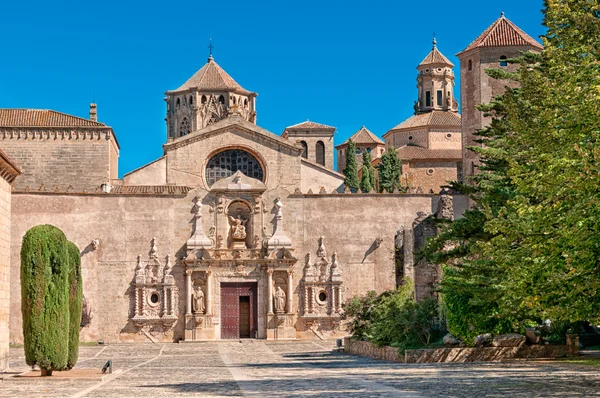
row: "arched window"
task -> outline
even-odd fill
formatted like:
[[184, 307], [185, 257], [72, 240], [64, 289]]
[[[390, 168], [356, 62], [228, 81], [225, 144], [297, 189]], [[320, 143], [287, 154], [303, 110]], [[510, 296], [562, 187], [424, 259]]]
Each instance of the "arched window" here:
[[177, 98], [176, 103], [176, 107], [179, 108], [180, 106], [180, 100], [181, 99]]
[[472, 71], [472, 62], [470, 59], [468, 62], [468, 71]]
[[247, 176], [253, 178], [263, 181], [264, 177], [264, 172], [258, 160], [252, 154], [240, 149], [229, 149], [215, 154], [209, 161], [206, 167], [206, 177], [207, 183], [211, 186], [221, 179], [229, 177], [239, 170]]
[[316, 162], [324, 166], [325, 164], [325, 146], [323, 142], [319, 140], [316, 144]]
[[369, 152], [370, 154], [372, 150], [369, 146], [367, 149], [368, 154]]
[[500, 57], [500, 66], [503, 67], [504, 67], [508, 66], [507, 57], [503, 55], [503, 56]]
[[244, 106], [247, 106], [248, 104], [248, 100], [246, 99], [244, 99]]
[[225, 103], [225, 99], [223, 95], [222, 94], [219, 98], [219, 103], [223, 104]]
[[201, 103], [204, 104], [207, 102], [207, 99], [205, 95], [204, 94], [201, 98]]
[[183, 136], [187, 134], [191, 131], [191, 125], [189, 119], [186, 117], [184, 117], [180, 123], [179, 132], [179, 136]]
[[189, 101], [190, 105], [193, 105], [193, 96], [190, 96], [190, 100]]
[[302, 157], [306, 159], [308, 158], [308, 146], [306, 142], [305, 141], [301, 141], [301, 146], [302, 144], [303, 150]]
[[235, 96], [233, 96], [232, 99], [233, 104], [235, 105], [237, 102], [237, 100]]

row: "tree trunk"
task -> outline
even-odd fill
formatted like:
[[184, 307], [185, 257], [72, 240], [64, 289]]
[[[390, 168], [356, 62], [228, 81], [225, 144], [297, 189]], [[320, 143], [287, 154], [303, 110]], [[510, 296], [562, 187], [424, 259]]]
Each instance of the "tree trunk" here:
[[43, 377], [48, 376], [52, 376], [52, 371], [53, 373], [52, 369], [41, 369], [41, 376]]

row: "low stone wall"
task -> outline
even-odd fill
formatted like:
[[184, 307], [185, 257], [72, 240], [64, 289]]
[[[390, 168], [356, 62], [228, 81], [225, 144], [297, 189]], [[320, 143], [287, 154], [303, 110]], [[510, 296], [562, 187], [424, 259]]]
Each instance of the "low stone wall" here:
[[468, 362], [477, 362], [498, 361], [516, 359], [534, 359], [566, 357], [568, 353], [566, 346], [557, 346], [545, 345], [514, 347], [482, 347], [478, 348], [466, 347], [450, 348], [428, 349], [406, 350], [404, 355], [399, 354], [398, 349], [393, 347], [379, 347], [369, 342], [353, 340], [349, 338], [344, 338], [345, 353], [395, 362], [416, 363]]
[[397, 362], [404, 362], [404, 356], [400, 354], [398, 349], [394, 347], [379, 347], [372, 343], [364, 341], [360, 341], [345, 337], [344, 340], [344, 352], [356, 355], [370, 357], [370, 358]]

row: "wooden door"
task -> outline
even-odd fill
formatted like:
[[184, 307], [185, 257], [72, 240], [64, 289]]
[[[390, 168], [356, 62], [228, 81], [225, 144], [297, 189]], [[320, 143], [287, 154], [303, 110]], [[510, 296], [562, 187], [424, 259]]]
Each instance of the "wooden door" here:
[[221, 283], [221, 339], [254, 338], [257, 330], [257, 283]]

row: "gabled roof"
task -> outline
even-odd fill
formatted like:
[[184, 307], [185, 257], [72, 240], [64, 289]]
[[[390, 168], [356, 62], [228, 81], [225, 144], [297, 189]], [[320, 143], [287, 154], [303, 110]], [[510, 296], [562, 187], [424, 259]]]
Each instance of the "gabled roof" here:
[[476, 48], [487, 47], [525, 46], [532, 46], [542, 51], [543, 46], [538, 42], [527, 34], [504, 16], [503, 12], [501, 17], [497, 20], [489, 27], [474, 41], [464, 50], [458, 54], [461, 54]]
[[195, 89], [206, 91], [232, 91], [241, 94], [248, 95], [257, 94], [246, 90], [239, 85], [234, 79], [217, 64], [210, 55], [206, 64], [200, 69], [181, 86], [177, 89], [168, 92], [174, 92]]
[[182, 147], [187, 145], [221, 133], [231, 131], [230, 126], [237, 126], [235, 130], [241, 133], [256, 134], [262, 139], [268, 142], [279, 145], [299, 154], [303, 151], [302, 147], [294, 143], [287, 139], [281, 137], [246, 120], [238, 114], [234, 114], [202, 129], [194, 131], [186, 135], [176, 138], [174, 141], [163, 144], [165, 152]]
[[300, 130], [321, 129], [328, 129], [335, 130], [335, 127], [330, 126], [314, 122], [307, 120], [307, 121], [290, 126], [286, 127], [285, 131], [286, 130]]
[[461, 128], [461, 117], [458, 113], [446, 111], [437, 111], [435, 110], [430, 112], [415, 115], [389, 130], [387, 134], [392, 131], [396, 130], [427, 126], [437, 126]]
[[437, 49], [436, 41], [434, 38], [433, 44], [433, 48], [432, 50], [419, 65], [419, 67], [427, 65], [440, 64], [446, 65], [452, 67], [455, 65], [451, 62]]
[[35, 109], [0, 109], [0, 127], [108, 127], [105, 124], [51, 110]]
[[383, 141], [364, 126], [362, 126], [358, 131], [354, 133], [351, 137], [342, 144], [335, 147], [337, 148], [342, 147], [348, 144], [348, 141], [351, 139], [355, 144], [362, 145], [374, 144], [385, 145], [385, 142]]
[[[428, 149], [420, 146], [412, 145], [405, 145], [400, 147], [396, 148], [398, 158], [404, 160], [446, 160], [454, 160], [458, 161], [462, 160], [462, 150], [458, 149]], [[377, 166], [381, 161], [380, 157], [372, 160], [372, 165]]]

